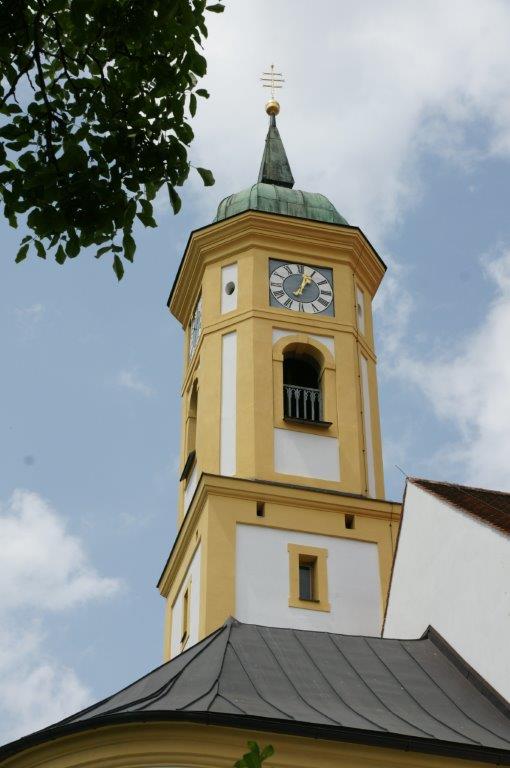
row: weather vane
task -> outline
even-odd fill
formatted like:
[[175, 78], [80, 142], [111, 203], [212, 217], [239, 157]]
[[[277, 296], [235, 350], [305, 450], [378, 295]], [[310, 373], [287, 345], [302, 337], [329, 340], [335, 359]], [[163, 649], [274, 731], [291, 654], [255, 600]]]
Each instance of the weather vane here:
[[280, 107], [279, 103], [275, 98], [275, 89], [282, 89], [282, 85], [285, 81], [280, 72], [275, 72], [274, 68], [274, 64], [271, 63], [270, 72], [263, 72], [261, 79], [263, 86], [270, 89], [271, 98], [266, 105], [266, 112], [270, 115], [275, 115], [279, 113]]

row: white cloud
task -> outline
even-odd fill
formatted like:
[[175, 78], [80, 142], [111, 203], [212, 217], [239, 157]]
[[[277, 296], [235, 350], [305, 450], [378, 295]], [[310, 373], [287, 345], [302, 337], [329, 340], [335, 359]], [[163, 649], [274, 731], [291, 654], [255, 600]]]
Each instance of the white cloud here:
[[2, 544], [2, 555], [0, 559], [0, 581], [2, 588], [0, 599], [0, 615], [7, 610], [24, 606], [50, 610], [63, 610], [84, 601], [112, 596], [118, 589], [119, 581], [99, 576], [90, 564], [80, 540], [67, 532], [63, 521], [38, 494], [18, 490], [13, 495], [9, 504], [0, 517], [0, 540]]
[[153, 388], [143, 381], [135, 369], [120, 371], [116, 379], [116, 382], [118, 386], [134, 391], [146, 397], [152, 396], [154, 392]]
[[14, 310], [17, 317], [20, 322], [27, 323], [36, 323], [40, 321], [43, 315], [45, 310], [44, 306], [40, 303], [36, 303], [28, 307], [19, 307]]
[[442, 340], [442, 351], [426, 360], [415, 359], [404, 347], [400, 347], [397, 374], [413, 384], [423, 392], [439, 417], [451, 423], [456, 427], [459, 437], [455, 443], [444, 446], [435, 458], [435, 465], [443, 476], [446, 471], [461, 481], [510, 491], [510, 357], [509, 350], [510, 328], [510, 249], [492, 260], [485, 260], [484, 268], [488, 277], [495, 284], [495, 294], [484, 320], [456, 346]]
[[10, 632], [4, 626], [0, 630], [0, 744], [37, 730], [87, 706], [91, 701], [91, 693], [72, 669], [61, 665], [44, 653], [44, 636], [35, 628], [17, 626]]
[[90, 701], [91, 693], [73, 670], [61, 664], [48, 653], [44, 622], [47, 612], [62, 612], [85, 602], [112, 597], [120, 588], [119, 580], [100, 576], [90, 563], [81, 541], [67, 531], [64, 520], [36, 493], [18, 490], [0, 511], [0, 539], [2, 543], [0, 563], [0, 709], [0, 744], [53, 722], [83, 707]]
[[[201, 214], [210, 218], [219, 198], [255, 182], [267, 124], [262, 105], [267, 94], [260, 86], [259, 74], [273, 59], [288, 81], [281, 93], [282, 112], [278, 121], [298, 188], [326, 193], [350, 222], [361, 225], [378, 244], [421, 194], [420, 159], [427, 153], [435, 153], [468, 169], [483, 156], [510, 154], [510, 68], [508, 64], [508, 41], [510, 37], [510, 5], [503, 0], [430, 0], [426, 4], [417, 0], [360, 0], [322, 0], [318, 13], [304, 0], [259, 1], [240, 0], [228, 4], [226, 12], [209, 20], [210, 34], [206, 49], [209, 65], [207, 83], [213, 98], [201, 104], [194, 126], [196, 138], [192, 151], [198, 165], [212, 166], [218, 182], [209, 192], [197, 184], [196, 204], [208, 206]], [[470, 128], [475, 120], [486, 121], [486, 135], [480, 147], [470, 144]]]

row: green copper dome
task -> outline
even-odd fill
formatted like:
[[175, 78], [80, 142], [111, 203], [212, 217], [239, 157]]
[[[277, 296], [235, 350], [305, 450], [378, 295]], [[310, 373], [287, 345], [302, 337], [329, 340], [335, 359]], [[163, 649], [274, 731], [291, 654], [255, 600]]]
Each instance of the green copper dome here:
[[250, 187], [223, 199], [219, 205], [215, 221], [220, 221], [245, 211], [254, 210], [280, 214], [330, 223], [347, 224], [346, 220], [340, 215], [333, 205], [323, 194], [293, 190], [294, 180], [281, 138], [277, 128], [275, 115], [280, 108], [275, 101], [277, 107], [276, 112], [270, 112], [270, 123], [259, 173], [258, 182]]
[[247, 210], [253, 210], [286, 215], [331, 223], [347, 224], [346, 220], [340, 215], [328, 198], [321, 194], [306, 192], [272, 184], [259, 182], [246, 189], [231, 195], [221, 201], [219, 205], [215, 221], [220, 221]]

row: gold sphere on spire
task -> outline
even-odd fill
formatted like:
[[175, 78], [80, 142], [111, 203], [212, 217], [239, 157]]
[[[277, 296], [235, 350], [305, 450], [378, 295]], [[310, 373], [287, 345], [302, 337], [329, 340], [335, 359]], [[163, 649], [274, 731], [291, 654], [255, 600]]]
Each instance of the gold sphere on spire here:
[[273, 98], [266, 103], [266, 113], [271, 116], [273, 115], [275, 116], [279, 114], [280, 110], [280, 103]]

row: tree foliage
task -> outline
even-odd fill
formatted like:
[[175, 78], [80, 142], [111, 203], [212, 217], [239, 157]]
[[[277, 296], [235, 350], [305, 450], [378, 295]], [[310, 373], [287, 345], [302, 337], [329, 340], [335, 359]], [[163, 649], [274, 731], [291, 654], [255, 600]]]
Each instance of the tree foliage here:
[[[59, 264], [79, 255], [81, 249], [95, 244], [97, 258], [111, 253], [115, 274], [121, 280], [125, 261], [133, 262], [136, 247], [132, 228], [137, 217], [146, 227], [156, 227], [152, 203], [158, 190], [166, 185], [174, 214], [182, 205], [177, 189], [186, 181], [190, 168], [187, 151], [194, 136], [189, 122], [197, 110], [197, 97], [207, 98], [209, 93], [196, 85], [206, 71], [206, 61], [199, 48], [207, 35], [206, 11], [222, 12], [222, 3], [206, 6], [206, 0], [0, 0], [0, 193], [6, 218], [15, 228], [19, 216], [25, 219], [30, 232], [22, 241], [15, 260], [20, 263], [31, 252], [44, 259], [50, 251]], [[196, 168], [206, 186], [215, 183], [210, 170]]]
[[274, 748], [270, 745], [268, 745], [261, 750], [257, 742], [253, 741], [248, 741], [247, 743], [249, 751], [243, 755], [243, 757], [236, 761], [233, 768], [261, 768], [263, 762], [274, 754]]

